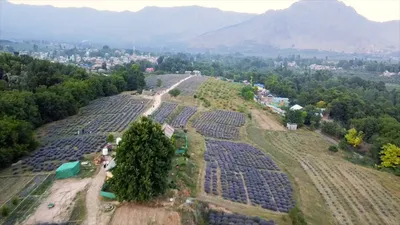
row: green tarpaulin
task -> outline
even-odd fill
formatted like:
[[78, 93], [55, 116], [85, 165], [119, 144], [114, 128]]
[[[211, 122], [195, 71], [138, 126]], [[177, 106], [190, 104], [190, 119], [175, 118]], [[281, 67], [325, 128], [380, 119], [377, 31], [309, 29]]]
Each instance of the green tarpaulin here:
[[78, 161], [74, 162], [71, 162], [62, 164], [56, 171], [56, 178], [59, 179], [63, 179], [67, 178], [72, 177], [78, 174], [80, 170], [80, 162]]

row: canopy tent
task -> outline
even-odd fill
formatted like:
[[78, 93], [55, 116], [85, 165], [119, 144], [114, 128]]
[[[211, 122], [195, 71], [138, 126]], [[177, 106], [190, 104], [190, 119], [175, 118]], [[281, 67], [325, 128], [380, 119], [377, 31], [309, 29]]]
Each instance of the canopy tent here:
[[107, 171], [111, 170], [112, 169], [116, 166], [115, 160], [113, 158], [108, 164], [106, 168], [104, 169]]
[[293, 111], [298, 110], [304, 109], [303, 108], [303, 107], [297, 104], [293, 106], [289, 109], [291, 110], [295, 110]]
[[78, 174], [80, 170], [80, 162], [78, 161], [74, 162], [71, 162], [62, 164], [56, 171], [56, 178], [59, 179], [63, 179], [67, 178], [72, 177]]

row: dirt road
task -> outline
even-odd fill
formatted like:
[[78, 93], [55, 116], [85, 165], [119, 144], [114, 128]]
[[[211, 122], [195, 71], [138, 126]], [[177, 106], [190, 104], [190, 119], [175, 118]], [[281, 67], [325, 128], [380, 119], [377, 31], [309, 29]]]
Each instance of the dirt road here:
[[106, 224], [108, 224], [103, 222], [105, 221], [100, 220], [99, 215], [101, 213], [101, 209], [100, 192], [106, 176], [106, 171], [102, 168], [101, 168], [96, 176], [92, 181], [87, 192], [86, 198], [87, 218], [87, 219], [84, 224], [89, 225]]
[[186, 78], [181, 80], [175, 84], [173, 85], [168, 89], [163, 91], [159, 94], [155, 95], [152, 100], [153, 100], [153, 106], [149, 109], [142, 115], [147, 116], [151, 115], [161, 104], [162, 102], [162, 96], [167, 93], [171, 90], [175, 88], [180, 84], [185, 81], [189, 79], [194, 76], [190, 76]]
[[[74, 199], [78, 192], [84, 190], [89, 183], [91, 178], [81, 179], [82, 180], [75, 179], [57, 180], [53, 185], [50, 190], [50, 195], [41, 204], [32, 216], [29, 217], [24, 224], [52, 223], [59, 223], [63, 222], [68, 221], [71, 212], [73, 208], [73, 203]], [[50, 209], [47, 207], [49, 203], [53, 203], [54, 207]]]

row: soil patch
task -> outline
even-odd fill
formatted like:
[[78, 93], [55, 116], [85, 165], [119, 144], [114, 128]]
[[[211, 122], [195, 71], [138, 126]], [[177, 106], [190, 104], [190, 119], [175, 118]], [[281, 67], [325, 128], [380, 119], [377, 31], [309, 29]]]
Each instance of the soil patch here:
[[273, 118], [267, 115], [263, 112], [255, 109], [252, 109], [251, 112], [252, 116], [255, 120], [258, 126], [262, 129], [267, 130], [282, 131], [286, 131], [285, 127], [283, 126], [277, 121]]
[[180, 217], [178, 213], [173, 211], [169, 211], [163, 208], [153, 208], [131, 204], [125, 204], [119, 207], [118, 207], [114, 215], [112, 220], [111, 225], [149, 225], [147, 224], [156, 225], [180, 225]]
[[[51, 187], [49, 196], [41, 203], [34, 214], [30, 216], [24, 224], [50, 223], [58, 223], [65, 222], [69, 220], [71, 211], [72, 211], [75, 197], [77, 193], [85, 189], [91, 179], [87, 178], [85, 179], [73, 179], [59, 180], [55, 181], [52, 187]], [[54, 207], [48, 210], [48, 204], [53, 202]]]

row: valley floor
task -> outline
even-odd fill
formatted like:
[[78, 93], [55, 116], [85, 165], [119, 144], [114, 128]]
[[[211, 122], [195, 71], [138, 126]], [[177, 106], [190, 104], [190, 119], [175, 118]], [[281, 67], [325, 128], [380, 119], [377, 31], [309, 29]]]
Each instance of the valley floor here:
[[[304, 130], [288, 131], [278, 122], [277, 115], [271, 113], [252, 102], [246, 102], [237, 96], [239, 86], [210, 78], [201, 85], [196, 94], [202, 98], [186, 95], [173, 98], [167, 95], [157, 95], [145, 115], [153, 113], [160, 105], [162, 101], [174, 102], [181, 106], [197, 106], [197, 112], [190, 120], [187, 126], [190, 158], [185, 169], [181, 171], [171, 171], [180, 178], [176, 180], [180, 186], [179, 190], [160, 199], [153, 204], [144, 205], [110, 202], [100, 198], [99, 193], [105, 177], [104, 171], [100, 170], [94, 178], [77, 179], [70, 179], [63, 181], [56, 181], [41, 200], [42, 204], [27, 221], [33, 221], [48, 210], [53, 213], [58, 212], [56, 208], [52, 211], [45, 207], [53, 198], [62, 182], [77, 182], [75, 195], [80, 191], [85, 190], [82, 214], [84, 218], [77, 223], [88, 225], [97, 224], [128, 225], [166, 224], [170, 225], [187, 224], [195, 224], [199, 221], [197, 217], [199, 212], [195, 204], [187, 206], [183, 203], [190, 197], [194, 197], [200, 202], [207, 203], [211, 209], [260, 217], [273, 220], [281, 225], [292, 224], [288, 214], [264, 209], [258, 206], [231, 202], [219, 196], [208, 194], [204, 191], [205, 162], [204, 158], [205, 148], [205, 137], [196, 132], [192, 124], [194, 119], [198, 118], [200, 113], [216, 109], [238, 111], [246, 114], [246, 123], [240, 130], [239, 140], [234, 141], [247, 143], [258, 148], [270, 156], [280, 168], [282, 173], [287, 173], [294, 190], [294, 196], [297, 205], [303, 212], [308, 223], [314, 225], [331, 225], [335, 224], [346, 225], [371, 225], [375, 224], [398, 225], [400, 220], [400, 178], [390, 174], [352, 164], [344, 159], [340, 153], [332, 153], [327, 150], [331, 143], [315, 132]], [[19, 192], [36, 176], [30, 175], [17, 178], [10, 176], [2, 177], [0, 189], [11, 195]], [[68, 197], [73, 191], [65, 192], [67, 201], [57, 203], [57, 208], [66, 203], [72, 212], [79, 203], [68, 201], [76, 197]], [[115, 205], [117, 209], [109, 213], [103, 212], [103, 205], [109, 203]], [[0, 203], [4, 204], [12, 198], [0, 194]], [[6, 184], [15, 183], [15, 192], [6, 188]]]

